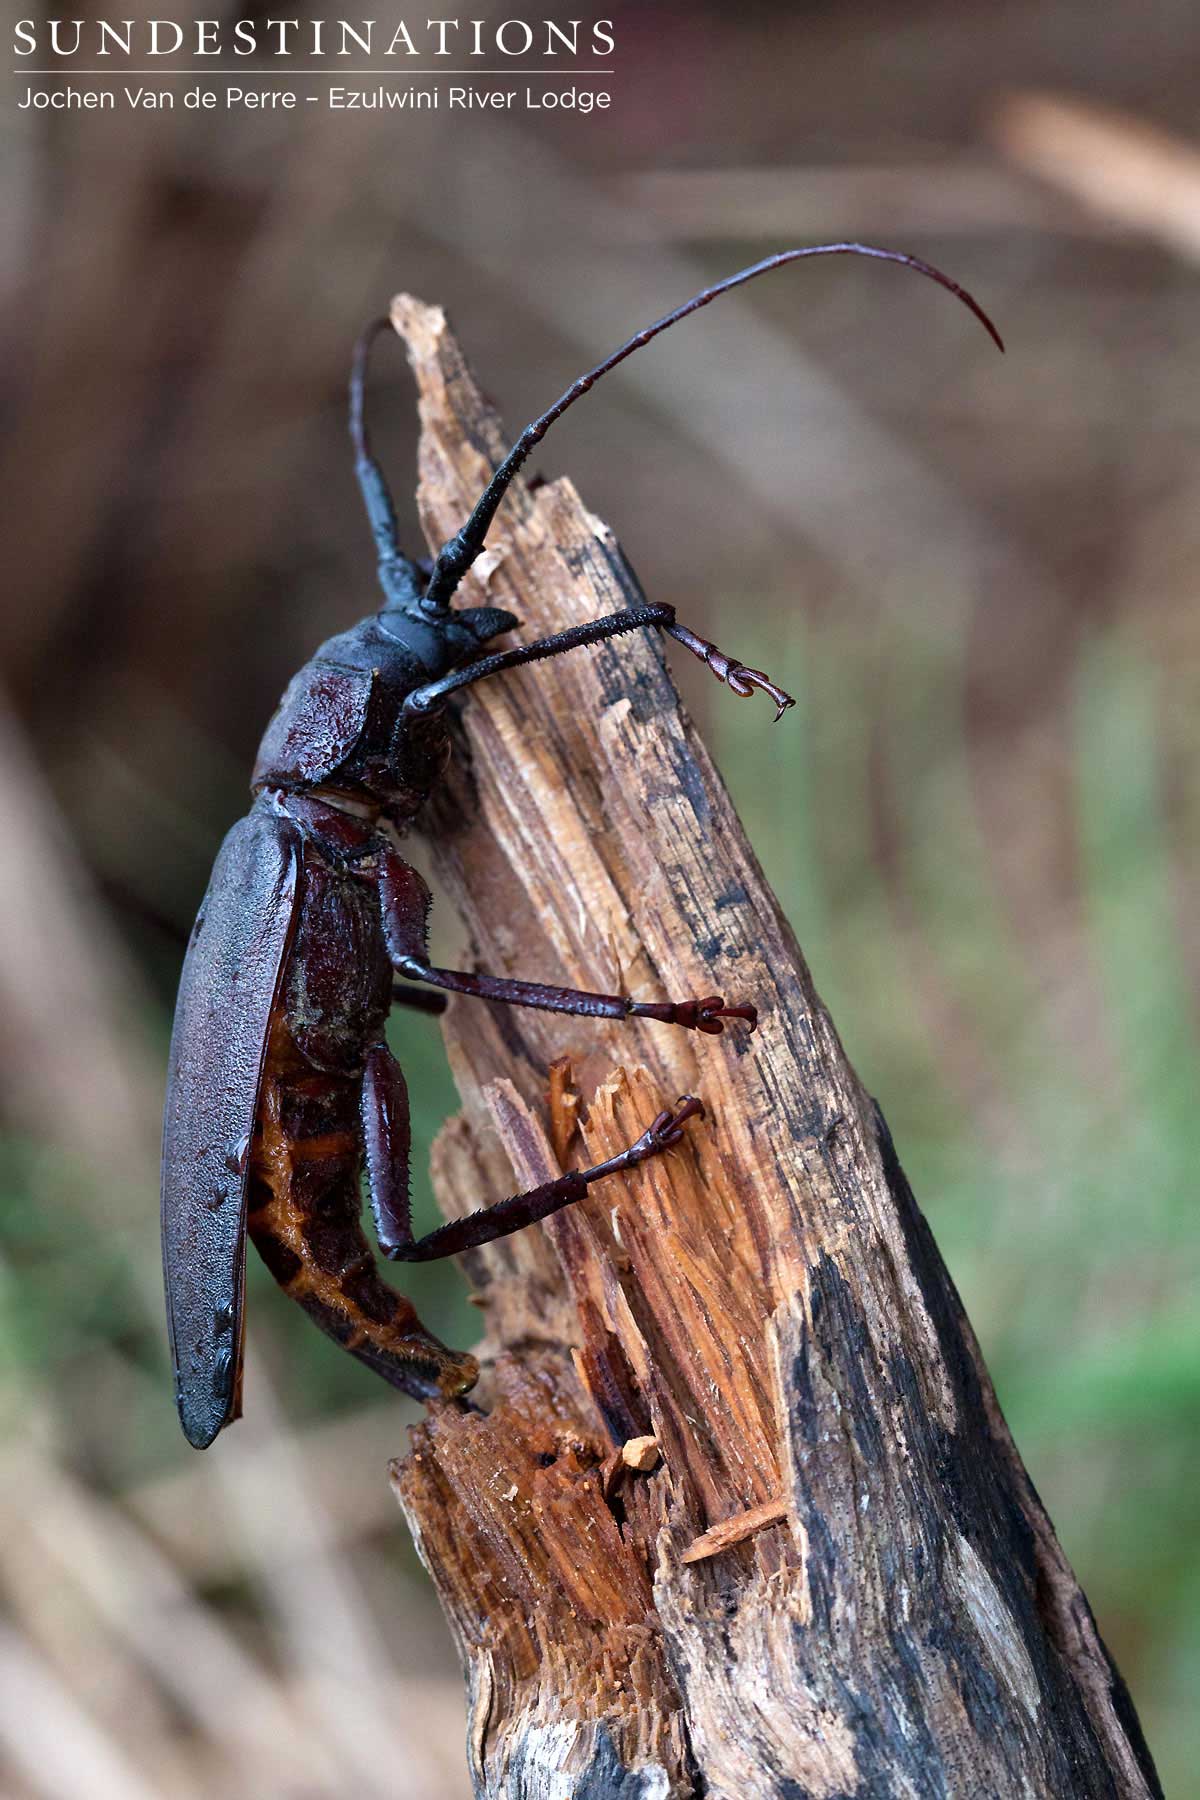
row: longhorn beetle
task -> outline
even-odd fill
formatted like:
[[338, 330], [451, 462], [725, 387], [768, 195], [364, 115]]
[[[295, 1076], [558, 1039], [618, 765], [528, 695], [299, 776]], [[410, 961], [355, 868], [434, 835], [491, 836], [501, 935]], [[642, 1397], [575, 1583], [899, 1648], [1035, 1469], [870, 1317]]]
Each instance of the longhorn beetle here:
[[393, 983], [395, 978], [510, 1004], [607, 1019], [644, 1018], [716, 1035], [730, 1018], [755, 1029], [755, 1007], [714, 996], [654, 1003], [430, 965], [427, 950], [428, 889], [395, 846], [438, 782], [450, 750], [445, 702], [457, 691], [501, 672], [648, 626], [666, 633], [696, 656], [738, 697], [767, 693], [780, 716], [794, 702], [781, 689], [678, 622], [670, 605], [636, 606], [519, 647], [485, 655], [484, 646], [519, 623], [498, 607], [452, 608], [454, 592], [479, 555], [508, 484], [553, 423], [604, 374], [686, 316], [764, 273], [805, 257], [855, 253], [909, 266], [950, 290], [1004, 348], [990, 320], [969, 294], [934, 267], [907, 254], [849, 242], [785, 250], [704, 290], [629, 339], [528, 425], [493, 473], [469, 518], [426, 565], [401, 552], [392, 500], [364, 428], [363, 396], [370, 345], [388, 319], [368, 324], [355, 347], [350, 384], [350, 424], [359, 482], [378, 552], [384, 608], [322, 645], [290, 684], [262, 740], [252, 778], [253, 807], [223, 843], [186, 952], [171, 1043], [163, 1143], [162, 1224], [168, 1319], [180, 1417], [189, 1442], [203, 1448], [240, 1412], [245, 1234], [277, 1280], [334, 1340], [400, 1390], [417, 1397], [461, 1396], [477, 1378], [475, 1359], [446, 1348], [423, 1328], [412, 1305], [382, 1280], [359, 1223], [363, 1160], [379, 1246], [388, 1259], [425, 1260], [453, 1254], [518, 1230], [580, 1199], [591, 1185], [674, 1146], [702, 1103], [685, 1095], [621, 1153], [413, 1238], [408, 1195], [409, 1115], [404, 1078], [383, 1037], [393, 1002], [441, 1011], [444, 999]]

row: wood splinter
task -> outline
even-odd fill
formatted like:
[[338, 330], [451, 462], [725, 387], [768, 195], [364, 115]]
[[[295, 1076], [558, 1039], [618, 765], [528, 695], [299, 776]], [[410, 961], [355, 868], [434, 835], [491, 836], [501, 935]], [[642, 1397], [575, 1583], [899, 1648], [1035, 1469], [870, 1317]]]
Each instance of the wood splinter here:
[[683, 1564], [693, 1564], [714, 1556], [742, 1542], [768, 1527], [787, 1520], [790, 1507], [786, 1498], [780, 1498], [717, 1523], [694, 1540], [683, 1552], [680, 1559]]
[[548, 1073], [547, 1103], [549, 1110], [551, 1143], [556, 1161], [560, 1168], [565, 1168], [573, 1139], [578, 1128], [579, 1108], [579, 1097], [575, 1088], [571, 1059], [562, 1056], [551, 1063]]

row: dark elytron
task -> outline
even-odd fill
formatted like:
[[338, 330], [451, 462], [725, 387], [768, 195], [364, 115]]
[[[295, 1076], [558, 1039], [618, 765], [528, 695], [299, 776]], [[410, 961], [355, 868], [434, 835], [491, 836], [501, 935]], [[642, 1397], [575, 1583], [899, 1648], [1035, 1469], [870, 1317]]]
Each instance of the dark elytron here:
[[505, 670], [649, 626], [677, 639], [739, 697], [764, 691], [782, 716], [790, 696], [678, 622], [668, 605], [634, 607], [515, 649], [488, 654], [485, 646], [519, 622], [495, 607], [452, 608], [453, 593], [477, 557], [508, 484], [552, 423], [603, 374], [678, 320], [765, 271], [811, 255], [858, 254], [906, 264], [949, 288], [997, 335], [971, 296], [919, 259], [866, 246], [839, 243], [784, 252], [707, 289], [632, 338], [570, 388], [519, 436], [464, 525], [424, 567], [401, 552], [390, 495], [367, 440], [361, 409], [369, 345], [388, 321], [376, 320], [359, 339], [351, 380], [351, 424], [359, 478], [378, 551], [384, 608], [323, 645], [290, 684], [261, 744], [252, 782], [253, 809], [226, 837], [186, 953], [172, 1040], [164, 1125], [162, 1223], [169, 1326], [180, 1414], [187, 1439], [202, 1448], [240, 1411], [245, 1237], [248, 1233], [276, 1279], [329, 1335], [395, 1386], [418, 1397], [457, 1396], [473, 1385], [477, 1365], [425, 1332], [410, 1303], [382, 1280], [360, 1225], [359, 1178], [364, 1165], [378, 1245], [389, 1260], [418, 1260], [446, 1256], [517, 1230], [579, 1199], [592, 1185], [674, 1145], [702, 1104], [685, 1095], [622, 1153], [413, 1239], [408, 1202], [409, 1124], [405, 1081], [383, 1038], [393, 1002], [441, 1010], [441, 996], [395, 985], [395, 978], [496, 1001], [606, 1019], [644, 1017], [713, 1035], [731, 1018], [755, 1028], [755, 1007], [712, 996], [652, 1003], [430, 965], [427, 944], [428, 891], [396, 846], [437, 783], [450, 751], [445, 702], [454, 691]]

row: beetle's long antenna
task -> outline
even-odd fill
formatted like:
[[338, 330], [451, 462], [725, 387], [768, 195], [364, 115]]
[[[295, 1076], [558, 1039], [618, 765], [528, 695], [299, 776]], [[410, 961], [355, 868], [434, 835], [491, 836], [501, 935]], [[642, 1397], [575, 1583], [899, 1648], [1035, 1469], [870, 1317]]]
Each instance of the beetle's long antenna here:
[[377, 334], [390, 328], [390, 320], [384, 315], [370, 322], [361, 332], [354, 348], [349, 386], [349, 429], [356, 456], [356, 472], [378, 552], [380, 581], [391, 606], [408, 606], [420, 600], [423, 577], [415, 563], [401, 552], [393, 502], [385, 478], [372, 453], [364, 415], [364, 391], [370, 348]]
[[527, 425], [503, 462], [497, 467], [465, 525], [440, 549], [421, 605], [432, 612], [445, 610], [462, 577], [481, 552], [494, 515], [512, 479], [551, 425], [604, 375], [664, 331], [731, 290], [786, 264], [810, 257], [847, 254], [860, 255], [907, 266], [938, 283], [958, 298], [979, 320], [1002, 352], [1005, 347], [992, 321], [970, 293], [936, 267], [915, 256], [899, 251], [856, 243], [834, 243], [784, 250], [707, 288], [654, 323], [633, 335], [609, 356], [578, 379], [542, 415]]

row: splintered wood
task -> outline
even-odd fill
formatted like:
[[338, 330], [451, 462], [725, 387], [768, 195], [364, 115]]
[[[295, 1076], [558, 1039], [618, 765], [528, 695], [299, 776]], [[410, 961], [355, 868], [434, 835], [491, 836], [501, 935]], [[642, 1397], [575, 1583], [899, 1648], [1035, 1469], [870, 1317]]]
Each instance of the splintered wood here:
[[[1157, 1791], [1131, 1707], [1005, 1428], [970, 1329], [878, 1115], [854, 1075], [719, 780], [679, 703], [656, 639], [642, 633], [479, 684], [464, 706], [456, 767], [429, 823], [440, 876], [467, 922], [481, 969], [653, 999], [719, 994], [759, 1005], [760, 1030], [706, 1038], [658, 1024], [587, 1021], [452, 998], [444, 1031], [464, 1110], [440, 1134], [433, 1163], [441, 1205], [452, 1216], [618, 1151], [680, 1094], [700, 1094], [708, 1112], [667, 1155], [594, 1187], [585, 1202], [464, 1260], [487, 1324], [477, 1411], [435, 1408], [392, 1476], [460, 1646], [468, 1685], [470, 1766], [477, 1793], [500, 1800], [863, 1795], [1145, 1795]], [[641, 600], [615, 539], [563, 479], [508, 498], [461, 602], [510, 607], [526, 640]], [[402, 296], [393, 307], [421, 391], [421, 515], [431, 547], [460, 526], [505, 444], [439, 311]], [[654, 1438], [657, 1467], [618, 1466], [623, 1445]], [[739, 710], [743, 730], [780, 730], [764, 699]], [[738, 651], [736, 612], [722, 648]]]
[[682, 1552], [681, 1560], [685, 1563], [694, 1563], [716, 1555], [771, 1525], [783, 1522], [788, 1515], [788, 1501], [781, 1498], [718, 1523], [707, 1530]]

